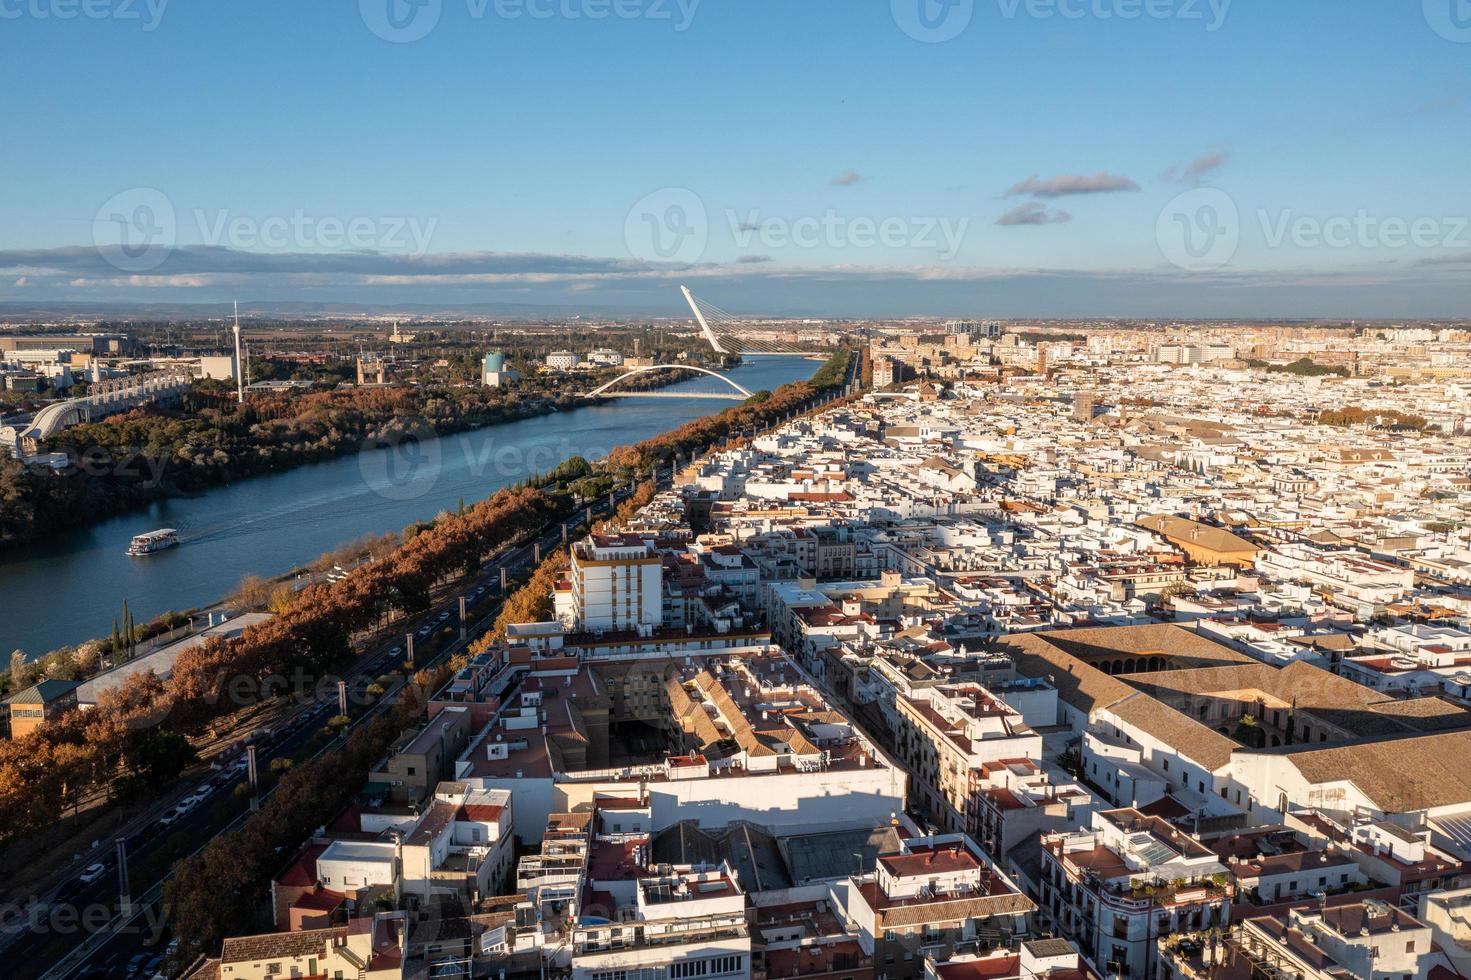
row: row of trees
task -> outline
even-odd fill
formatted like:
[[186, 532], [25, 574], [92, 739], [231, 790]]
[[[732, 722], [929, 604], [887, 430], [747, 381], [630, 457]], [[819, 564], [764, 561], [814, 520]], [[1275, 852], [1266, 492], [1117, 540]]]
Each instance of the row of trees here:
[[652, 467], [665, 465], [676, 456], [688, 456], [747, 429], [761, 427], [799, 410], [819, 395], [840, 387], [845, 379], [852, 352], [844, 350], [837, 353], [809, 380], [784, 385], [775, 392], [760, 392], [737, 407], [692, 421], [668, 432], [633, 445], [620, 447], [608, 455], [606, 464], [621, 473], [640, 473]]
[[362, 566], [340, 582], [307, 586], [279, 616], [246, 630], [237, 640], [214, 639], [179, 654], [167, 682], [149, 672], [129, 679], [118, 691], [103, 696], [95, 710], [69, 712], [21, 739], [0, 742], [0, 843], [48, 825], [82, 794], [100, 788], [115, 789], [119, 781], [140, 775], [165, 776], [150, 762], [179, 737], [198, 735], [218, 719], [257, 699], [251, 692], [267, 689], [259, 682], [274, 675], [315, 678], [351, 658], [350, 637], [374, 626], [390, 613], [416, 614], [428, 608], [431, 588], [439, 581], [479, 566], [488, 554], [561, 514], [561, 500], [534, 489], [501, 492], [457, 515], [445, 515], [385, 559]]
[[178, 862], [164, 889], [164, 902], [188, 960], [202, 950], [217, 951], [225, 936], [271, 930], [269, 882], [287, 856], [352, 801], [366, 773], [397, 736], [398, 726], [389, 717], [379, 717], [361, 727], [339, 748], [291, 769], [281, 778], [275, 791], [239, 831], [217, 837], [199, 852]]
[[1356, 406], [1346, 406], [1341, 408], [1324, 410], [1317, 416], [1320, 424], [1344, 427], [1368, 424], [1368, 425], [1394, 427], [1422, 431], [1428, 426], [1428, 420], [1422, 416], [1389, 409], [1366, 409]]
[[[553, 614], [553, 594], [556, 584], [565, 574], [570, 564], [569, 552], [565, 549], [557, 549], [547, 556], [533, 572], [529, 580], [507, 597], [491, 629], [470, 647], [473, 654], [484, 653], [504, 641], [507, 627], [512, 624], [545, 621]], [[591, 530], [598, 534], [610, 526], [621, 526], [638, 510], [650, 502], [655, 494], [655, 485], [651, 482], [644, 482], [625, 500], [620, 504], [609, 520], [596, 523]]]
[[[287, 774], [266, 806], [238, 832], [215, 840], [198, 854], [177, 864], [164, 900], [174, 912], [176, 933], [191, 951], [215, 951], [225, 936], [267, 929], [268, 884], [282, 858], [346, 805], [396, 733], [421, 719], [426, 699], [460, 664], [452, 661], [433, 672], [422, 671], [401, 692], [390, 722], [380, 718], [353, 735], [344, 747]], [[481, 653], [503, 640], [507, 624], [545, 619], [550, 613], [552, 589], [568, 568], [568, 552], [558, 548], [537, 567], [529, 580], [507, 599], [491, 631], [472, 645], [470, 653]], [[593, 465], [576, 456], [548, 474], [498, 494], [541, 500], [546, 519], [565, 511], [573, 498], [556, 488], [577, 488], [582, 498], [599, 495], [612, 483], [607, 464]], [[594, 531], [623, 525], [653, 498], [657, 487], [646, 480]], [[783, 389], [763, 401], [796, 410], [821, 389], [808, 383], [799, 388]], [[751, 413], [736, 409], [723, 414], [738, 413], [734, 428], [752, 425]], [[662, 451], [660, 446], [644, 444], [634, 448], [652, 460]], [[408, 538], [410, 544], [443, 531], [437, 525]], [[720, 426], [704, 429], [708, 440], [690, 449], [708, 448]], [[588, 481], [599, 481], [596, 493], [590, 492]]]
[[1266, 370], [1271, 373], [1284, 373], [1304, 377], [1316, 377], [1331, 376], [1348, 377], [1350, 372], [1346, 366], [1319, 364], [1307, 356], [1286, 364], [1278, 364], [1250, 358], [1247, 362], [1249, 366]]

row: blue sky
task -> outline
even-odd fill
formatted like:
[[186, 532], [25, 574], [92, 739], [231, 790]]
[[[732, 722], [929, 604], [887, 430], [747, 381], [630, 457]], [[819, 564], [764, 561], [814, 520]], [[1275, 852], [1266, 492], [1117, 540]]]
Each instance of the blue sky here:
[[[1471, 146], [1471, 19], [1462, 0], [1342, 3], [1318, 0], [802, 0], [86, 0], [0, 0], [0, 122], [7, 137], [0, 159], [0, 302], [318, 301], [381, 304], [584, 304], [677, 313], [680, 281], [732, 311], [875, 314], [1234, 316], [1466, 316], [1471, 295], [1471, 191], [1465, 178]], [[417, 40], [387, 40], [398, 23]]]

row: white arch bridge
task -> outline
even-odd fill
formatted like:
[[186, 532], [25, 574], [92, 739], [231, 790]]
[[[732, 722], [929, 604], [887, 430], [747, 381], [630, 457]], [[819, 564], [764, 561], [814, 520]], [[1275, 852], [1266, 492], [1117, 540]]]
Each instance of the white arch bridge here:
[[[754, 396], [752, 392], [724, 375], [712, 370], [691, 365], [677, 365], [661, 364], [637, 367], [591, 391], [588, 397], [651, 397], [674, 398], [709, 398], [742, 401]], [[719, 379], [732, 391], [703, 392], [642, 390], [618, 391], [611, 390], [633, 376], [660, 370], [675, 370], [695, 372]]]

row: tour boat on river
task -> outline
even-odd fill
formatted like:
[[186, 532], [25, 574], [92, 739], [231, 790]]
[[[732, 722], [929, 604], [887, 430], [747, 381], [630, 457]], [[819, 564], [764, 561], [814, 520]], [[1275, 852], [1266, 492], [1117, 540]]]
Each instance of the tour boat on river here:
[[169, 528], [164, 528], [137, 535], [132, 538], [127, 553], [132, 556], [143, 556], [173, 547], [179, 543], [177, 530]]

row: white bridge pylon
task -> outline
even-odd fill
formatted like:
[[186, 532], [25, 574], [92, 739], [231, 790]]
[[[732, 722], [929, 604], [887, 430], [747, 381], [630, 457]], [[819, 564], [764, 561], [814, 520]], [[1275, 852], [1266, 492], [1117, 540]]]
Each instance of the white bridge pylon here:
[[699, 324], [702, 335], [716, 353], [749, 356], [808, 356], [822, 352], [807, 346], [754, 333], [746, 321], [722, 310], [707, 301], [699, 301], [687, 286], [680, 285], [681, 292]]
[[[668, 397], [683, 398], [690, 397], [744, 400], [753, 397], [753, 393], [724, 375], [712, 370], [691, 365], [673, 365], [664, 364], [637, 367], [591, 391], [588, 397], [595, 397], [607, 394], [624, 397]], [[719, 379], [734, 390], [730, 393], [702, 393], [649, 391], [609, 392], [612, 388], [633, 376], [659, 370], [678, 370], [695, 372]]]

